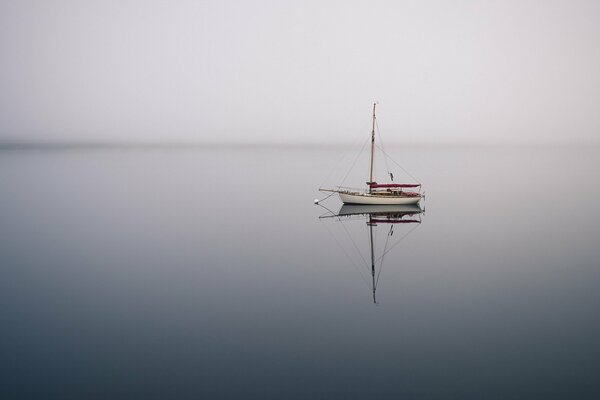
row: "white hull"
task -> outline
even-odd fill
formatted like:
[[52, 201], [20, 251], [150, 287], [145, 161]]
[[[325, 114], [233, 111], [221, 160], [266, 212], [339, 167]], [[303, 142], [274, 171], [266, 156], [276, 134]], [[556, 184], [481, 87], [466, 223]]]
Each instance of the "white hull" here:
[[342, 202], [346, 204], [357, 204], [380, 205], [399, 205], [418, 204], [422, 197], [420, 196], [414, 196], [410, 197], [406, 196], [386, 196], [356, 193], [344, 193], [338, 192], [339, 196]]

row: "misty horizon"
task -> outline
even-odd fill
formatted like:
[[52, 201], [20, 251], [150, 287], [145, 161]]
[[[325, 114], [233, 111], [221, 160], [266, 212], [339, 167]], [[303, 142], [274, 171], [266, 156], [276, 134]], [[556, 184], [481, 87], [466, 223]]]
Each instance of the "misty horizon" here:
[[[21, 149], [29, 149], [94, 148], [181, 148], [189, 147], [222, 148], [279, 148], [334, 149], [357, 149], [356, 145], [343, 142], [319, 142], [263, 141], [248, 142], [244, 141], [212, 141], [190, 140], [172, 140], [168, 141], [152, 140], [50, 140], [1, 140], [0, 145], [0, 150]], [[542, 143], [524, 142], [476, 142], [439, 142], [435, 143], [417, 142], [392, 142], [386, 143], [385, 148], [389, 149], [412, 148], [526, 148], [532, 147], [551, 148], [555, 147], [570, 148], [599, 148], [600, 143], [562, 142], [546, 142]]]
[[599, 3], [591, 1], [517, 1], [481, 3], [431, 1], [427, 2], [340, 2], [284, 4], [273, 1], [241, 3], [233, 1], [160, 3], [132, 0], [119, 3], [62, 1], [48, 3], [33, 0], [0, 4], [0, 54], [2, 61], [0, 104], [0, 143], [170, 143], [189, 142], [231, 144], [255, 143], [346, 145], [358, 135], [369, 132], [371, 103], [379, 100], [379, 125], [386, 144], [423, 145], [526, 145], [599, 144], [600, 118], [596, 104], [600, 104]]

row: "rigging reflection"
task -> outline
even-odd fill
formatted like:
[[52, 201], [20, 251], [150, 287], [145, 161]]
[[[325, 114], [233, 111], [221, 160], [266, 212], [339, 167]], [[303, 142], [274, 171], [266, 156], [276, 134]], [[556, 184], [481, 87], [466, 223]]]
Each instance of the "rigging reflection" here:
[[[343, 232], [341, 236], [346, 238], [346, 246], [331, 229], [327, 228], [337, 243], [352, 263], [356, 265], [364, 278], [365, 266], [369, 276], [368, 284], [372, 293], [373, 303], [378, 304], [376, 293], [382, 269], [384, 265], [385, 256], [394, 249], [422, 223], [422, 216], [424, 211], [418, 204], [406, 205], [363, 205], [345, 204], [336, 212], [332, 211], [323, 206], [328, 212], [320, 216], [319, 220], [333, 220], [341, 226]], [[366, 222], [368, 237], [368, 253], [366, 257], [361, 249], [364, 245], [364, 236], [362, 247], [357, 239], [361, 230], [364, 235], [364, 225], [357, 227], [355, 222]], [[385, 240], [382, 245], [376, 241], [381, 232], [385, 232]]]

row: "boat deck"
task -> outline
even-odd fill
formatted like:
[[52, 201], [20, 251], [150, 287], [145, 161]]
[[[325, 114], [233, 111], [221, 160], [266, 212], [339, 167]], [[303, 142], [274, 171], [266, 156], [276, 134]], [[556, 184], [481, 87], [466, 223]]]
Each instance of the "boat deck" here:
[[370, 193], [361, 192], [355, 191], [340, 191], [338, 192], [356, 196], [379, 197], [387, 198], [394, 197], [421, 197], [420, 193], [405, 191], [374, 191]]

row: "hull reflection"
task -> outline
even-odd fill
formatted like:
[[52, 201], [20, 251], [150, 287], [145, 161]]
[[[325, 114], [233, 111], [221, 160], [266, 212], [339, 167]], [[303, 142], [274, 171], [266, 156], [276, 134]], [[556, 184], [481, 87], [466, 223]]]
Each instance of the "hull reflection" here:
[[341, 216], [365, 214], [366, 215], [385, 215], [408, 214], [421, 214], [423, 211], [418, 204], [402, 205], [368, 205], [348, 204], [344, 204], [339, 210], [336, 215]]

